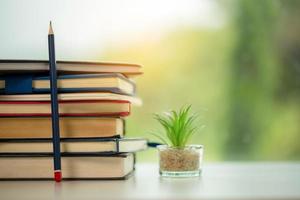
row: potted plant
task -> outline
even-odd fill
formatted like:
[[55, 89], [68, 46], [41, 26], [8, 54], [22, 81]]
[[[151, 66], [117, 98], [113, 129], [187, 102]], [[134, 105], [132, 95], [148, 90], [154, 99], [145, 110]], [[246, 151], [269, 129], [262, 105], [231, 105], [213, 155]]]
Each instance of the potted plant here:
[[159, 171], [162, 177], [182, 177], [199, 176], [201, 172], [201, 168], [203, 153], [203, 145], [187, 145], [188, 141], [193, 136], [199, 128], [193, 124], [196, 118], [196, 115], [190, 114], [190, 110], [191, 106], [186, 107], [182, 107], [179, 112], [173, 111], [160, 115], [155, 113], [155, 118], [162, 126], [164, 130], [162, 134], [151, 133], [163, 142], [165, 144], [157, 146], [159, 154]]

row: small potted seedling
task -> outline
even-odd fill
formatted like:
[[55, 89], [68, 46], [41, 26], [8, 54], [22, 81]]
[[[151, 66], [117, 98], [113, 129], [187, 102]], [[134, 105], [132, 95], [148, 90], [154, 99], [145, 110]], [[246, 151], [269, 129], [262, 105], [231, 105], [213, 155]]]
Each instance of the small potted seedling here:
[[159, 171], [161, 176], [166, 177], [184, 177], [199, 176], [201, 172], [201, 168], [203, 152], [203, 145], [187, 145], [190, 138], [201, 128], [194, 125], [196, 115], [190, 114], [190, 110], [191, 106], [186, 107], [182, 107], [179, 112], [173, 111], [160, 115], [155, 113], [155, 119], [161, 124], [163, 128], [163, 134], [151, 133], [155, 136], [165, 144], [157, 146], [159, 154]]

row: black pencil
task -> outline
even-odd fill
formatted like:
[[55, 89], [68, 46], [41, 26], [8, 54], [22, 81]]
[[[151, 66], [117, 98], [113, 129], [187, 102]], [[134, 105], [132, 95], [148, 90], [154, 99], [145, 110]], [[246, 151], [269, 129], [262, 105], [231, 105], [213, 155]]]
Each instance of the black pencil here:
[[53, 148], [54, 170], [54, 178], [56, 182], [60, 182], [62, 178], [61, 167], [61, 162], [60, 143], [59, 122], [58, 97], [57, 99], [57, 76], [56, 67], [55, 52], [54, 35], [51, 22], [50, 23], [48, 37], [49, 57], [50, 77], [51, 99], [51, 105], [52, 127], [52, 132]]

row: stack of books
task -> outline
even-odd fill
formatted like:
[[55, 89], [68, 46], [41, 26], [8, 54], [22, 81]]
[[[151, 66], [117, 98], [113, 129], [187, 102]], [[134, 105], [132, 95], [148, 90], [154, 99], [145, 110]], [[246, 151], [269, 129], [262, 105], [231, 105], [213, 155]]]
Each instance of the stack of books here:
[[[140, 138], [124, 138], [125, 132], [125, 119], [130, 113], [131, 106], [141, 104], [141, 100], [135, 97], [135, 84], [131, 79], [141, 73], [140, 66], [132, 64], [57, 61], [57, 68], [58, 74], [57, 81], [59, 106], [62, 167], [63, 179], [122, 179], [127, 177], [133, 172], [135, 164], [135, 152], [147, 149], [147, 140]], [[0, 179], [50, 179], [53, 175], [53, 156], [51, 114], [49, 70], [48, 61], [8, 60], [0, 60]]]

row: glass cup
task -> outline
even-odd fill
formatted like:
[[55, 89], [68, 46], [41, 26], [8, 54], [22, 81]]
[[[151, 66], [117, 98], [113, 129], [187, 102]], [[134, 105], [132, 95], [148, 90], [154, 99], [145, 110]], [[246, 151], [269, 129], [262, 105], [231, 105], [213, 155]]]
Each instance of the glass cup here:
[[200, 176], [202, 168], [203, 152], [203, 145], [189, 145], [183, 148], [178, 148], [170, 147], [167, 145], [160, 145], [157, 146], [159, 157], [159, 172], [162, 177], [195, 177]]

